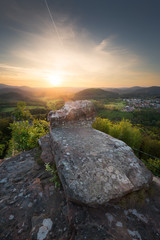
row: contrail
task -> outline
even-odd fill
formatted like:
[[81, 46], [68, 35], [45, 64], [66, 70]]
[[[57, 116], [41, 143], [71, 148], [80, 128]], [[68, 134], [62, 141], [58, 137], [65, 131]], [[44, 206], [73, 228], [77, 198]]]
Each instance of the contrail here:
[[56, 24], [54, 20], [48, 5], [47, 0], [44, 0], [48, 11], [50, 17], [53, 24], [55, 30], [57, 34], [58, 39], [61, 45], [63, 46], [63, 45], [60, 35], [58, 31], [58, 27], [57, 29]]

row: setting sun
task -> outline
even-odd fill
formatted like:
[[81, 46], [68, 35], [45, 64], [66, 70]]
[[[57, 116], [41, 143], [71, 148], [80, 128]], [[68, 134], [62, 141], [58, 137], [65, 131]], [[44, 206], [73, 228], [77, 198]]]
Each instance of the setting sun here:
[[56, 74], [55, 73], [51, 74], [47, 76], [47, 80], [54, 86], [60, 86], [62, 81], [62, 78], [60, 74]]

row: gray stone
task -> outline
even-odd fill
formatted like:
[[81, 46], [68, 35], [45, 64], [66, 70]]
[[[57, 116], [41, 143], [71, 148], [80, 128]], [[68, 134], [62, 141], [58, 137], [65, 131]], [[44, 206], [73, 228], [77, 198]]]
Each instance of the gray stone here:
[[33, 205], [33, 203], [31, 202], [29, 202], [28, 206], [30, 209]]
[[123, 224], [121, 222], [117, 222], [116, 225], [118, 227], [123, 227]]
[[91, 101], [85, 100], [81, 101], [80, 99], [80, 101], [68, 102], [66, 102], [63, 108], [59, 110], [55, 111], [51, 111], [48, 115], [48, 119], [50, 122], [51, 126], [56, 126], [60, 124], [63, 124], [69, 121], [75, 121], [83, 119], [92, 119], [95, 115], [95, 110], [94, 105]]
[[128, 229], [128, 232], [130, 236], [134, 237], [135, 240], [142, 240], [142, 239], [138, 231], [132, 231]]
[[47, 228], [48, 227], [43, 226], [42, 225], [39, 229], [37, 236], [37, 240], [44, 240], [46, 238], [49, 231]]
[[109, 213], [104, 214], [106, 215], [110, 226], [111, 226], [114, 219], [114, 217]]
[[44, 219], [42, 224], [43, 224], [39, 229], [37, 236], [37, 240], [42, 240], [46, 238], [47, 236], [47, 235], [52, 228], [53, 223], [51, 219], [49, 217], [48, 219]]
[[9, 218], [9, 220], [13, 220], [14, 219], [14, 215], [10, 215]]
[[49, 231], [52, 229], [53, 222], [52, 221], [49, 217], [48, 219], [44, 219], [43, 222], [43, 226], [47, 227]]
[[54, 159], [51, 151], [50, 140], [50, 135], [48, 134], [42, 137], [38, 140], [39, 146], [41, 147], [42, 151], [41, 156], [40, 156], [43, 162], [45, 163], [49, 163], [54, 162]]
[[0, 180], [0, 184], [7, 183], [7, 178], [3, 178], [5, 179]]
[[[72, 201], [82, 203], [93, 206], [94, 205], [102, 205], [114, 199], [118, 199], [123, 196], [131, 192], [136, 191], [144, 187], [148, 187], [152, 180], [152, 174], [138, 158], [134, 154], [131, 148], [125, 144], [125, 143], [110, 136], [94, 129], [85, 121], [82, 123], [78, 122], [70, 123], [67, 118], [67, 123], [56, 126], [51, 130], [52, 150], [62, 184], [68, 199]], [[72, 102], [69, 109], [69, 103], [61, 111], [64, 121], [66, 112], [68, 117], [69, 110], [73, 105], [78, 106], [78, 110], [75, 110], [76, 114], [80, 108], [80, 113], [81, 111], [80, 104], [85, 105], [86, 101], [79, 101], [78, 105]], [[51, 124], [59, 118], [59, 110], [50, 116], [51, 120]], [[89, 101], [87, 101], [87, 105], [89, 105]], [[64, 112], [66, 108], [68, 111]]]
[[136, 209], [130, 209], [127, 211], [126, 209], [126, 215], [130, 213], [134, 215], [140, 220], [145, 223], [148, 223], [148, 219], [142, 214], [138, 213]]
[[22, 192], [17, 196], [22, 197], [23, 196], [23, 192]]

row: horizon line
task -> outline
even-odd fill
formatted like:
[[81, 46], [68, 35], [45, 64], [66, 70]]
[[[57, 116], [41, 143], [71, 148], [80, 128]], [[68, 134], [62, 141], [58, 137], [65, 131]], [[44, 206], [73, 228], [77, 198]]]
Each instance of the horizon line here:
[[139, 86], [135, 85], [137, 86], [134, 85], [129, 87], [110, 87], [104, 86], [98, 87], [94, 87], [90, 86], [92, 87], [79, 86], [75, 87], [65, 86], [58, 86], [42, 87], [35, 87], [23, 85], [12, 85], [1, 83], [0, 84], [1, 85], [3, 85], [11, 87], [15, 87], [22, 88], [27, 87], [25, 88], [39, 89], [46, 88], [44, 89], [59, 88], [74, 88], [72, 89], [81, 88], [86, 88], [86, 89], [90, 88], [94, 89], [101, 88], [99, 89], [104, 88], [110, 88], [115, 89], [130, 88], [136, 87], [143, 88], [158, 87], [160, 87], [160, 85], [143, 86]]

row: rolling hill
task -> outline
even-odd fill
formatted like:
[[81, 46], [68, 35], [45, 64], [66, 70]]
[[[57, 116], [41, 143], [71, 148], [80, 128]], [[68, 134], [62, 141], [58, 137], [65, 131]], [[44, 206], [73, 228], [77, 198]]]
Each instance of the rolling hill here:
[[58, 87], [46, 88], [34, 88], [22, 86], [23, 87], [4, 85], [6, 84], [0, 84], [0, 100], [1, 102], [22, 101], [38, 101], [42, 98], [54, 99], [63, 97], [66, 100], [72, 99], [76, 100], [89, 99], [95, 99], [95, 100], [107, 98], [116, 98], [121, 97], [126, 98], [132, 98], [137, 97], [141, 98], [156, 97], [160, 97], [160, 87], [156, 86], [148, 87], [139, 87], [137, 86], [129, 88], [90, 88], [86, 89], [82, 88]]
[[32, 99], [28, 96], [15, 92], [10, 92], [6, 93], [0, 94], [0, 101], [3, 102], [10, 102], [25, 101], [31, 101]]
[[115, 98], [119, 96], [119, 94], [117, 93], [106, 91], [99, 88], [88, 88], [90, 89], [86, 89], [79, 92], [74, 95], [74, 100], [92, 99], [98, 100], [97, 99], [111, 98]]
[[160, 87], [156, 86], [151, 86], [153, 87], [141, 88], [137, 89], [130, 92], [124, 92], [122, 95], [125, 97], [143, 97], [141, 98], [146, 97], [144, 98], [149, 97], [160, 97]]
[[85, 88], [80, 88], [64, 87], [60, 87], [42, 88], [34, 88], [23, 86], [22, 87], [16, 86], [11, 86], [3, 84], [0, 84], [0, 95], [7, 93], [14, 92], [14, 93], [18, 93], [30, 98], [43, 98], [43, 97], [55, 99], [55, 98], [66, 97], [70, 97], [74, 95], [77, 92]]

